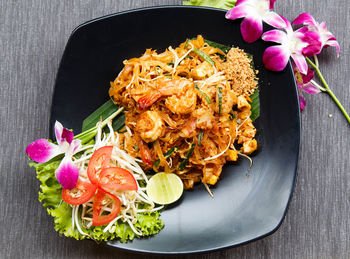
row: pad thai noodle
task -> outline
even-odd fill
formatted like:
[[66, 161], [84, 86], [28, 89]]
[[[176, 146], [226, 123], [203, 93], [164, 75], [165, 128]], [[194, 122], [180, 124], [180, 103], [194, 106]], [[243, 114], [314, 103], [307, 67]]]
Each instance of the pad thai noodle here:
[[163, 52], [158, 54], [155, 50], [147, 49], [141, 57], [124, 60], [124, 67], [117, 77], [111, 84], [109, 94], [114, 102], [125, 106], [125, 123], [128, 134], [121, 134], [120, 139], [124, 150], [133, 157], [141, 158], [143, 168], [147, 171], [173, 172], [180, 176], [186, 189], [192, 188], [195, 182], [201, 182], [205, 184], [215, 185], [219, 178], [224, 164], [228, 161], [236, 161], [239, 154], [245, 156], [250, 154], [257, 149], [257, 142], [255, 138], [256, 130], [250, 118], [251, 113], [250, 96], [257, 88], [256, 72], [251, 65], [251, 58], [242, 50], [238, 48], [232, 48], [226, 53], [219, 49], [210, 45], [200, 35], [194, 39], [185, 41], [175, 48], [169, 47]]

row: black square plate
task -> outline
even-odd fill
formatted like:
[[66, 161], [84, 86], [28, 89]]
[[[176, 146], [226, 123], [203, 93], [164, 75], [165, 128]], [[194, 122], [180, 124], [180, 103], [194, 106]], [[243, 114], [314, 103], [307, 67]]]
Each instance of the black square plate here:
[[300, 141], [300, 119], [298, 97], [291, 65], [281, 72], [266, 71], [262, 63], [262, 53], [269, 44], [259, 40], [252, 44], [244, 43], [240, 33], [240, 21], [225, 20], [225, 11], [216, 9], [178, 6], [168, 6], [139, 9], [111, 15], [90, 21], [75, 29], [68, 42], [61, 61], [55, 85], [50, 123], [52, 129], [56, 119], [76, 133], [80, 133], [82, 122], [85, 118], [108, 99], [109, 82], [115, 79], [123, 66], [122, 60], [140, 56], [148, 47], [162, 51], [170, 45], [175, 46], [189, 38], [196, 37], [199, 33], [206, 39], [227, 45], [237, 46], [254, 55], [255, 65], [259, 72], [261, 115], [255, 124], [258, 130], [259, 150], [253, 158], [254, 164], [247, 177], [249, 162], [243, 159], [236, 164], [228, 163], [224, 168], [221, 179], [213, 189], [214, 199], [209, 196], [202, 185], [197, 185], [192, 191], [186, 191], [180, 202], [162, 212], [161, 217], [166, 226], [157, 235], [124, 243], [117, 241], [109, 241], [108, 245], [123, 249], [140, 252], [171, 254], [204, 252], [239, 245], [271, 234], [279, 227], [285, 215], [293, 190], [296, 174]]

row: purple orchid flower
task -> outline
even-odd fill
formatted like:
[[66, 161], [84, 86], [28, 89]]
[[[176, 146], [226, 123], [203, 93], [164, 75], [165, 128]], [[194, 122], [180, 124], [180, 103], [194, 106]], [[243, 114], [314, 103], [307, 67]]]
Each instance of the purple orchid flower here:
[[56, 177], [59, 183], [66, 189], [70, 189], [74, 188], [78, 179], [79, 174], [79, 170], [77, 166], [72, 162], [72, 157], [79, 149], [81, 145], [80, 140], [74, 140], [73, 138], [74, 136], [72, 132], [62, 126], [63, 125], [56, 120], [55, 127], [55, 133], [57, 144], [52, 143], [45, 139], [40, 139], [35, 141], [26, 147], [26, 151], [27, 155], [34, 161], [40, 163], [44, 163], [61, 154], [65, 154], [65, 155], [59, 166], [56, 171]]
[[286, 26], [285, 31], [279, 30], [271, 30], [266, 32], [262, 35], [262, 39], [266, 41], [270, 41], [282, 44], [280, 45], [268, 47], [265, 51], [263, 55], [263, 62], [266, 68], [273, 71], [279, 71], [283, 70], [286, 66], [290, 57], [292, 58], [299, 70], [303, 74], [307, 74], [308, 66], [305, 58], [306, 52], [310, 54], [314, 53], [319, 51], [320, 45], [317, 40], [317, 33], [308, 31], [305, 31], [304, 27], [299, 29], [300, 30], [293, 31], [292, 27], [289, 21], [282, 17], [284, 19]]
[[241, 24], [241, 33], [243, 38], [246, 42], [251, 43], [259, 39], [262, 34], [263, 30], [263, 21], [272, 26], [276, 28], [283, 28], [286, 26], [284, 21], [276, 12], [271, 11], [276, 0], [238, 0], [234, 8], [233, 8], [226, 13], [226, 18], [233, 20], [240, 18], [244, 18]]
[[299, 95], [300, 111], [302, 112], [304, 109], [306, 105], [306, 101], [303, 96], [302, 93], [303, 92], [314, 95], [320, 93], [321, 91], [320, 89], [313, 84], [311, 80], [314, 78], [314, 72], [312, 69], [308, 68], [306, 75], [302, 74], [299, 70], [297, 66], [296, 66], [293, 61], [293, 68]]
[[337, 55], [339, 58], [340, 47], [334, 35], [330, 32], [329, 32], [325, 23], [326, 22], [321, 22], [320, 24], [308, 13], [302, 13], [291, 23], [294, 24], [298, 25], [300, 24], [307, 25], [307, 29], [310, 31], [315, 32], [317, 33], [318, 39], [321, 44], [318, 54], [320, 53], [323, 47], [333, 46], [336, 47], [337, 51]]

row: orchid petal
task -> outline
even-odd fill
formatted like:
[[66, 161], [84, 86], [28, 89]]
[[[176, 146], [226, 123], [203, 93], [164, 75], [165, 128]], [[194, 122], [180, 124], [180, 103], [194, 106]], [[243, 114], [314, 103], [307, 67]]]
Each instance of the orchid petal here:
[[62, 140], [63, 142], [62, 138], [63, 128], [64, 128], [62, 124], [60, 122], [56, 121], [54, 127], [56, 140], [59, 146], [60, 145], [61, 145]]
[[57, 145], [54, 144], [45, 139], [39, 139], [27, 146], [26, 151], [27, 155], [34, 161], [40, 163], [44, 163], [50, 160], [56, 156], [62, 153]]
[[337, 51], [337, 57], [339, 57], [340, 49], [340, 47], [337, 41], [335, 40], [330, 40], [332, 41], [327, 41], [327, 44], [324, 46], [328, 47], [326, 46], [331, 46], [336, 47]]
[[[308, 44], [304, 49], [303, 47], [302, 53], [307, 56], [311, 56], [316, 55], [320, 53], [322, 49], [322, 44], [319, 33], [314, 31], [309, 31], [309, 30], [305, 32], [303, 38], [302, 36], [302, 41]], [[300, 30], [297, 31], [300, 32]]]
[[266, 23], [276, 28], [282, 28], [286, 27], [286, 23], [285, 22], [277, 13], [271, 11], [267, 13], [262, 17], [262, 18]]
[[307, 83], [303, 85], [302, 90], [303, 91], [309, 94], [313, 94], [313, 95], [317, 94], [321, 92], [320, 89], [311, 83]]
[[287, 40], [287, 34], [284, 32], [280, 30], [272, 30], [265, 32], [262, 36], [262, 40], [266, 41], [270, 41], [278, 43], [281, 43]]
[[237, 7], [241, 5], [250, 1], [251, 0], [237, 0], [236, 5], [235, 3], [235, 7]]
[[64, 141], [68, 142], [68, 144], [71, 144], [72, 141], [74, 136], [72, 132], [65, 128], [64, 128], [60, 122], [56, 121], [55, 124], [54, 129], [55, 127], [55, 134], [58, 145], [61, 145]]
[[262, 21], [261, 19], [257, 17], [248, 16], [242, 21], [241, 26], [241, 33], [243, 38], [246, 42], [251, 43], [257, 40], [261, 35], [263, 30], [262, 25]]
[[280, 15], [280, 17], [284, 20], [285, 24], [285, 29], [287, 33], [287, 34], [292, 33], [293, 33], [293, 29], [290, 22], [284, 17]]
[[249, 12], [249, 8], [247, 8], [247, 6], [242, 5], [244, 6], [238, 6], [231, 9], [226, 13], [225, 17], [228, 19], [234, 20], [240, 18], [247, 16]]
[[297, 25], [301, 24], [305, 24], [310, 25], [317, 26], [317, 24], [314, 18], [308, 13], [303, 13], [301, 14], [291, 23]]
[[274, 8], [274, 3], [278, 0], [270, 0], [270, 7], [269, 5], [270, 10]]
[[296, 31], [296, 32], [300, 32], [304, 34], [305, 33], [310, 30], [309, 29], [307, 26], [304, 26], [302, 27], [297, 30]]
[[266, 68], [273, 71], [282, 71], [286, 66], [288, 62], [290, 54], [288, 50], [286, 50], [283, 46], [277, 45], [279, 46], [274, 46], [268, 47], [265, 51], [263, 55], [263, 62]]
[[73, 150], [72, 149], [72, 153], [73, 155], [78, 152], [80, 147], [81, 147], [81, 141], [78, 139], [76, 139], [72, 141], [71, 145]]
[[72, 162], [71, 157], [67, 156], [65, 156], [61, 162], [59, 166], [56, 171], [56, 177], [59, 183], [61, 184], [63, 188], [68, 189], [73, 189], [75, 186], [79, 176], [79, 168]]
[[311, 69], [309, 67], [306, 75], [301, 74], [302, 80], [304, 85], [305, 84], [306, 84], [310, 82], [314, 77], [314, 71]]
[[294, 52], [291, 56], [293, 60], [298, 68], [300, 72], [301, 73], [305, 75], [307, 74], [308, 68], [306, 60], [304, 56], [300, 54], [296, 54]]
[[321, 22], [319, 25], [319, 29], [320, 28], [324, 31], [328, 31], [327, 27], [325, 22]]
[[299, 99], [300, 111], [302, 112], [304, 109], [306, 105], [306, 102], [304, 98], [300, 93], [299, 95]]

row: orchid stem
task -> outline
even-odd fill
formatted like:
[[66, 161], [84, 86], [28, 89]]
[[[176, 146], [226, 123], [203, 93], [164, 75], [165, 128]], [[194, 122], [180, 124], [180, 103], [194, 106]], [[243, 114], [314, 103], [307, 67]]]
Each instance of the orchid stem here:
[[315, 86], [321, 90], [322, 92], [326, 92], [327, 90], [323, 87], [318, 84], [318, 83], [313, 80], [309, 81]]
[[317, 56], [317, 55], [312, 56], [314, 57], [315, 64], [317, 67], [318, 69], [319, 67], [319, 62]]
[[324, 78], [318, 66], [307, 57], [306, 58], [307, 62], [314, 68], [319, 77], [321, 81], [324, 86], [325, 92], [327, 92], [331, 97], [337, 105], [347, 120], [350, 125], [350, 117], [349, 115], [343, 106], [335, 95], [330, 88], [328, 84]]

